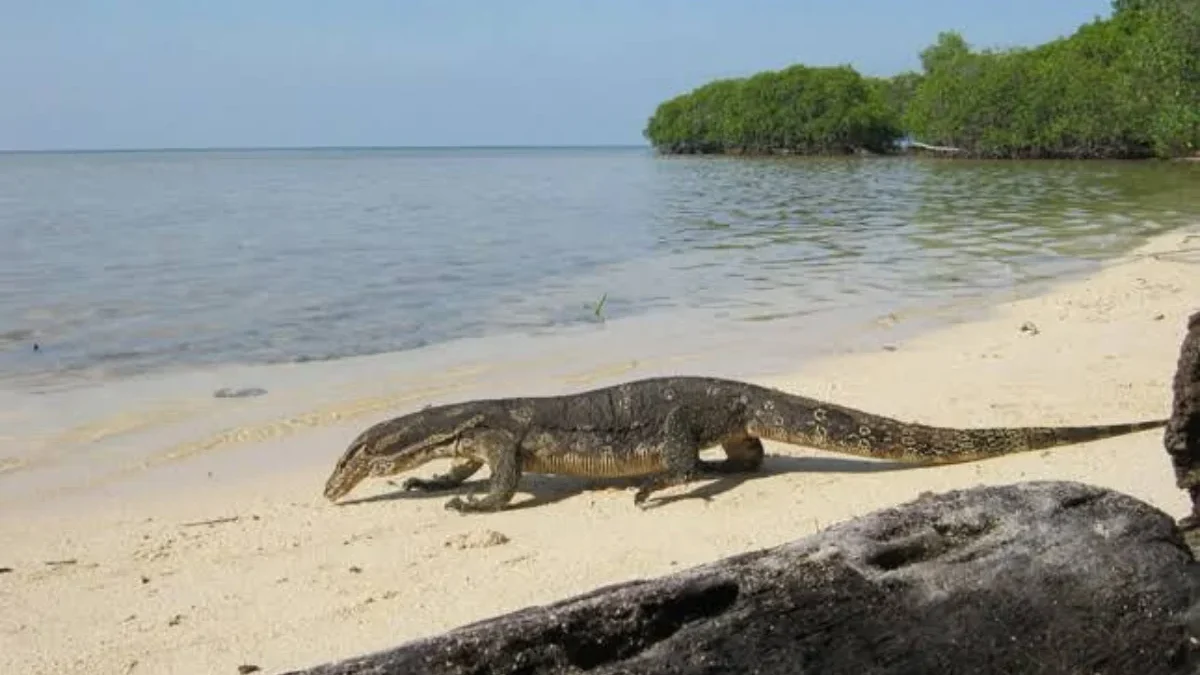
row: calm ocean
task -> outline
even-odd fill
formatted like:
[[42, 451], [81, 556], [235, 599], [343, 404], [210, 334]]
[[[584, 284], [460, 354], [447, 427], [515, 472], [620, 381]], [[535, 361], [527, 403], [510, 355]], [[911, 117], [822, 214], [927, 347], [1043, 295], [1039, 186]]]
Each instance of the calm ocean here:
[[974, 294], [1082, 269], [1167, 229], [1200, 221], [1200, 167], [1194, 163], [1046, 162], [960, 162], [905, 159], [794, 159], [662, 158], [643, 148], [555, 149], [352, 149], [0, 154], [0, 387], [18, 388], [217, 364], [301, 361], [401, 350], [467, 337], [556, 331], [577, 324], [679, 310], [756, 330], [773, 319], [858, 307], [882, 308]]

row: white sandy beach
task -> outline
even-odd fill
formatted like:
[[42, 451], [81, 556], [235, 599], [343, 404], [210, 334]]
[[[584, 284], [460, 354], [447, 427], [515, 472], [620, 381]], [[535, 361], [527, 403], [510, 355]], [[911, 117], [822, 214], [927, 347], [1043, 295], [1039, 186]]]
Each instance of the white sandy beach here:
[[[466, 517], [441, 508], [448, 495], [399, 494], [383, 479], [364, 483], [351, 497], [394, 496], [337, 507], [321, 498], [321, 486], [347, 441], [368, 424], [421, 406], [471, 396], [569, 392], [649, 373], [744, 375], [746, 379], [908, 420], [959, 426], [1086, 424], [1158, 418], [1170, 413], [1170, 385], [1186, 318], [1200, 307], [1199, 239], [1178, 233], [1161, 237], [1086, 279], [1071, 280], [1039, 296], [1001, 304], [985, 317], [891, 343], [895, 348], [848, 352], [766, 378], [740, 373], [737, 363], [698, 373], [687, 356], [541, 380], [526, 390], [518, 372], [532, 364], [505, 361], [501, 347], [487, 361], [459, 362], [447, 351], [413, 367], [388, 368], [386, 359], [359, 359], [358, 365], [306, 364], [276, 375], [269, 396], [232, 401], [200, 396], [159, 401], [161, 388], [126, 389], [129, 398], [106, 401], [95, 421], [62, 429], [49, 416], [20, 418], [41, 428], [37, 452], [7, 449], [0, 460], [0, 569], [0, 673], [220, 674], [254, 663], [267, 674], [349, 657], [497, 614], [583, 592], [600, 585], [655, 575], [803, 537], [822, 527], [934, 491], [1043, 478], [1077, 480], [1121, 490], [1180, 516], [1189, 506], [1175, 486], [1160, 431], [965, 465], [882, 471], [872, 462], [768, 442], [767, 471], [746, 480], [707, 481], [660, 494], [670, 501], [645, 512], [634, 507], [630, 490], [559, 477], [527, 476], [512, 511]], [[155, 438], [154, 453], [136, 454], [125, 446], [139, 428], [175, 421]], [[173, 381], [206, 393], [230, 383], [227, 372], [215, 371]], [[298, 387], [320, 382], [319, 392], [288, 397], [288, 377]], [[445, 468], [432, 464], [419, 470], [422, 476]], [[64, 408], [83, 401], [63, 396]]]

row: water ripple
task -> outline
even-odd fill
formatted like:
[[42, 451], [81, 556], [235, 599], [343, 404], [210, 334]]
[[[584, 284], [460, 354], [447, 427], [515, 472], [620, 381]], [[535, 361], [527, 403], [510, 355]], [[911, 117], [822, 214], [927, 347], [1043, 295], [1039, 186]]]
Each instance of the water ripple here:
[[611, 318], [686, 308], [756, 324], [851, 305], [898, 303], [1007, 286], [1105, 258], [1165, 229], [1194, 222], [1200, 212], [1200, 165], [1117, 162], [942, 162], [921, 160], [657, 158], [642, 149], [552, 150], [386, 150], [195, 152], [0, 155], [0, 383], [101, 372], [115, 376], [180, 365], [311, 360], [410, 348], [460, 337], [525, 330], [542, 331], [595, 320], [594, 305], [605, 294], [604, 316]]

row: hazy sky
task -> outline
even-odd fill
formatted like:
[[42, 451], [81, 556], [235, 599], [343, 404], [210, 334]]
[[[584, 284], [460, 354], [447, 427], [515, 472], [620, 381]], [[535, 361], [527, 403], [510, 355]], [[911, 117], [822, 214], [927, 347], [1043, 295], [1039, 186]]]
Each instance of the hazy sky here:
[[813, 65], [851, 64], [866, 74], [884, 75], [918, 67], [917, 54], [940, 30], [957, 29], [977, 47], [1033, 44], [1072, 32], [1078, 24], [1109, 14], [1109, 0], [588, 0], [124, 0], [0, 0], [0, 149], [349, 145], [638, 144], [646, 120], [660, 101], [714, 79], [802, 63]]

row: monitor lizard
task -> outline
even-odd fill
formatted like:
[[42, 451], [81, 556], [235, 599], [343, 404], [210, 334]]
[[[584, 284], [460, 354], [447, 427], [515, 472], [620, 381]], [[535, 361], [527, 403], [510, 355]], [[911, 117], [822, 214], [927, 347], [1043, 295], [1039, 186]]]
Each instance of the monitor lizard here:
[[[431, 407], [374, 424], [354, 438], [337, 462], [325, 485], [324, 496], [334, 503], [366, 478], [394, 475], [439, 458], [452, 458], [450, 470], [427, 479], [410, 478], [403, 483], [404, 490], [440, 491], [456, 487], [487, 464], [492, 472], [488, 494], [478, 499], [453, 497], [445, 508], [463, 512], [499, 511], [510, 503], [523, 472], [592, 477], [645, 477], [633, 499], [640, 506], [653, 492], [703, 477], [759, 470], [764, 458], [763, 439], [865, 457], [921, 464], [959, 463], [1101, 439], [1166, 426], [1167, 419], [1095, 426], [954, 428], [911, 423], [774, 389], [733, 380], [702, 377], [675, 376], [648, 378], [561, 396], [484, 399]], [[699, 458], [701, 450], [721, 445], [727, 457], [717, 462]]]

